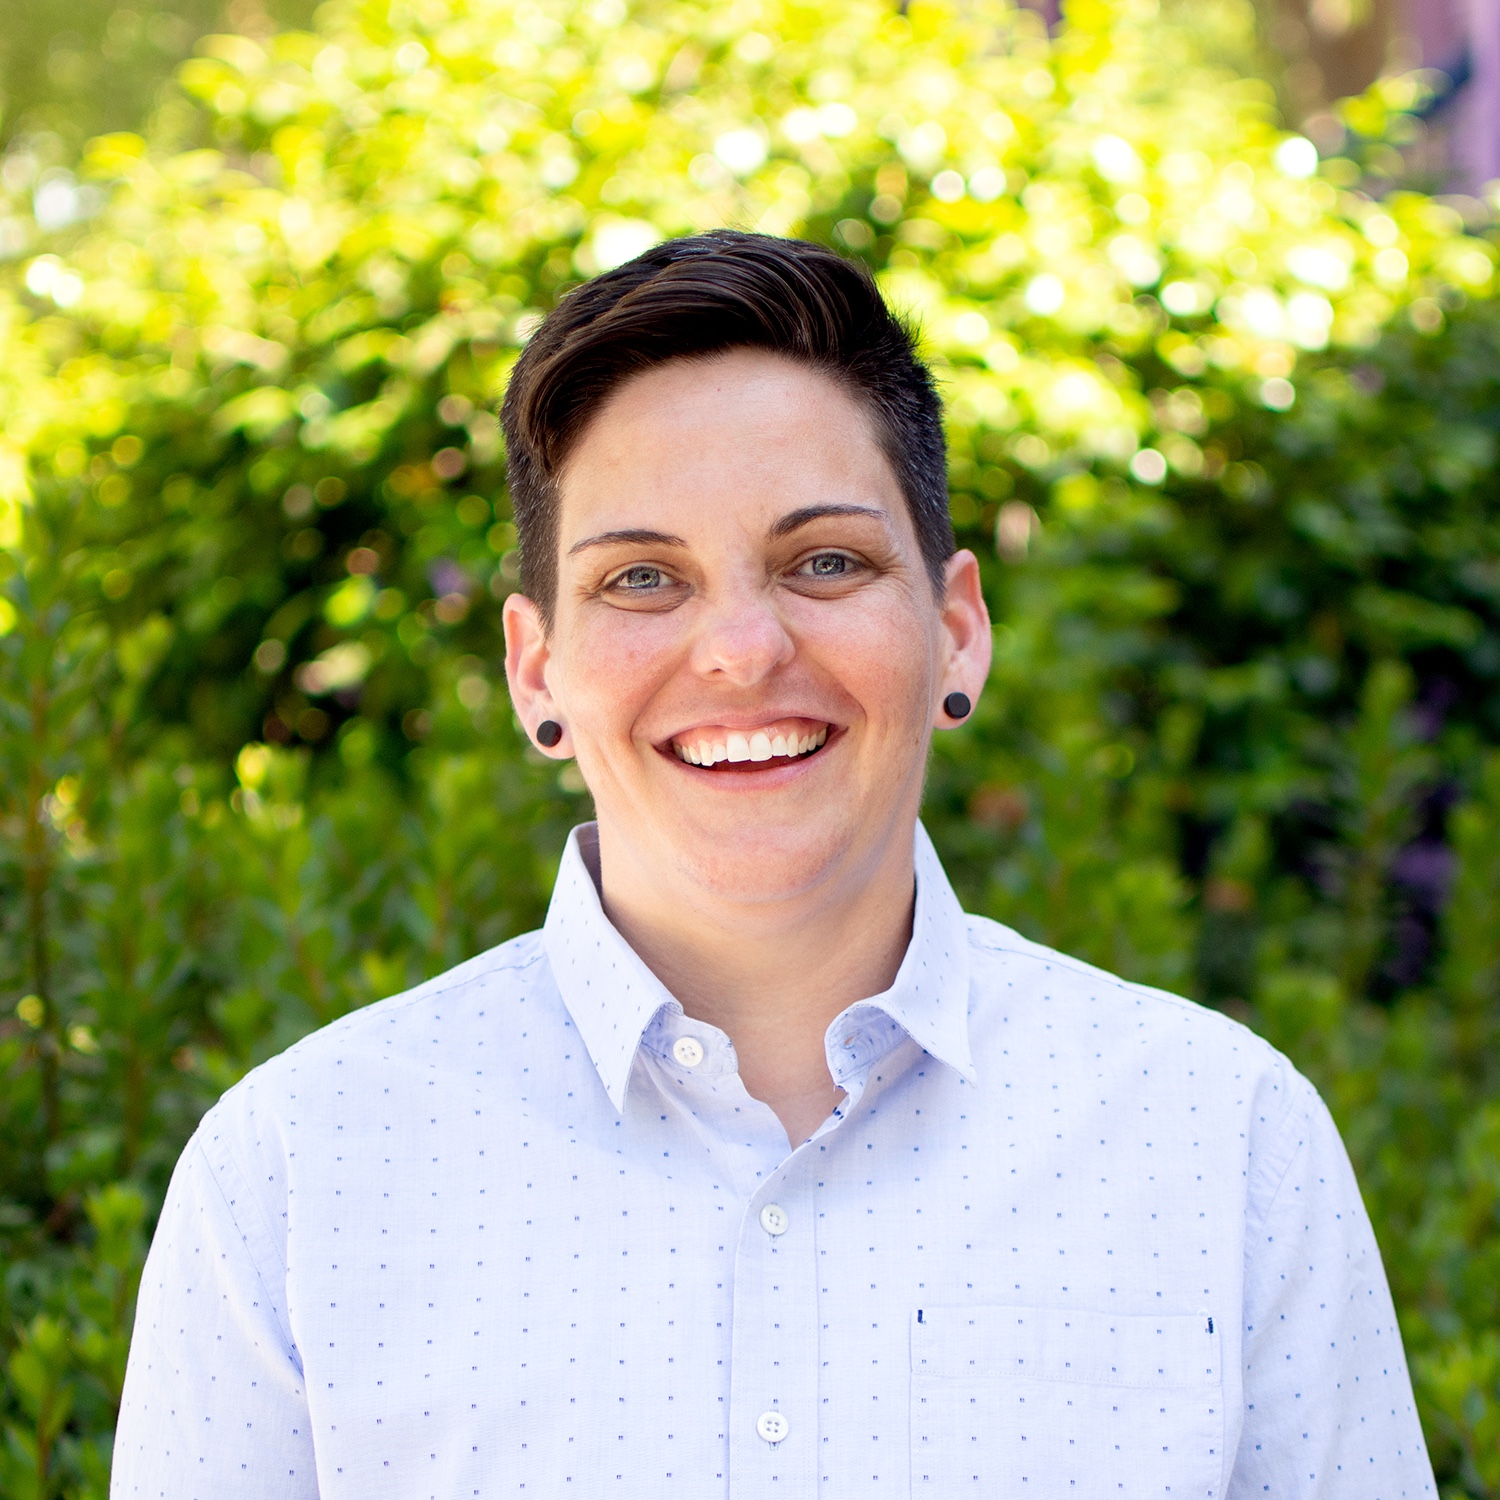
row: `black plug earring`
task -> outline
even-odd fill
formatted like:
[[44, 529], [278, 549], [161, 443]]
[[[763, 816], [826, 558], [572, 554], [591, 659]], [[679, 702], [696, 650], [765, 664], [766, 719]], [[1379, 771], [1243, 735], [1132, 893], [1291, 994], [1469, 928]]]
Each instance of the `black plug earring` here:
[[972, 707], [971, 701], [968, 696], [961, 692], [953, 692], [946, 696], [943, 705], [945, 711], [952, 719], [961, 720], [967, 717], [971, 711]]
[[563, 734], [562, 726], [555, 721], [548, 719], [542, 721], [536, 731], [536, 739], [543, 747], [550, 748], [555, 747], [559, 742]]

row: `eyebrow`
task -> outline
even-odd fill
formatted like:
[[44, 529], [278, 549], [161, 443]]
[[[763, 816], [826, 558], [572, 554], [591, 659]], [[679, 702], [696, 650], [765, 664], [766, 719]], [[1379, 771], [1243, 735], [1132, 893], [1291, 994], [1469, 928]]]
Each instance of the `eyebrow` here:
[[782, 517], [771, 527], [770, 536], [774, 539], [782, 538], [804, 526], [818, 520], [831, 517], [868, 517], [885, 523], [888, 519], [884, 511], [875, 507], [852, 504], [825, 504], [801, 508]]
[[[851, 504], [825, 504], [801, 508], [780, 518], [770, 529], [770, 538], [779, 539], [815, 521], [831, 517], [866, 517], [885, 522], [887, 517], [884, 511], [875, 507]], [[645, 528], [625, 528], [605, 532], [582, 539], [569, 548], [569, 556], [594, 547], [623, 544], [677, 547], [687, 547], [688, 543], [678, 536]]]
[[626, 544], [683, 547], [688, 545], [681, 537], [649, 529], [628, 528], [610, 531], [580, 540], [569, 549], [570, 556], [590, 548], [615, 544]]

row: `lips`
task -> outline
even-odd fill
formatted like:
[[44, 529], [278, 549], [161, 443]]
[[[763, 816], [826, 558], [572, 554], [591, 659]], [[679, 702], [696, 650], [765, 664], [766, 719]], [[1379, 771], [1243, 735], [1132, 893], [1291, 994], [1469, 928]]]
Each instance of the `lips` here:
[[811, 755], [826, 742], [831, 726], [825, 722], [795, 719], [773, 721], [759, 726], [736, 728], [708, 725], [685, 731], [670, 740], [670, 749], [677, 758], [688, 764], [707, 767], [723, 764], [762, 764], [779, 761], [785, 763]]

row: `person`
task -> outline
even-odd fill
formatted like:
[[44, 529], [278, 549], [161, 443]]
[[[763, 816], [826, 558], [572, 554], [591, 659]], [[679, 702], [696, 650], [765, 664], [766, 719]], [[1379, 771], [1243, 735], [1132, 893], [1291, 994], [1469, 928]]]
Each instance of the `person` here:
[[177, 1167], [143, 1278], [114, 1457], [115, 1497], [724, 1496], [1393, 1496], [1432, 1493], [1432, 1479], [1379, 1255], [1336, 1129], [1314, 1091], [1278, 1053], [1227, 1017], [1098, 971], [961, 910], [918, 818], [930, 737], [960, 725], [986, 682], [991, 638], [976, 557], [955, 547], [947, 512], [940, 402], [912, 341], [863, 268], [813, 244], [724, 230], [664, 244], [570, 292], [538, 328], [512, 374], [503, 416], [525, 591], [505, 601], [506, 669], [517, 717], [547, 756], [575, 758], [598, 814], [567, 841], [545, 926], [323, 1029], [248, 1075], [207, 1114]]

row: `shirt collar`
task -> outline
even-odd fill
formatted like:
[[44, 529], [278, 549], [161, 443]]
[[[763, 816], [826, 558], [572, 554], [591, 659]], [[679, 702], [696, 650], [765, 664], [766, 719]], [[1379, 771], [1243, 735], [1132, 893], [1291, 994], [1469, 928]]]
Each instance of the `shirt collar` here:
[[[650, 1024], [664, 1009], [680, 1016], [683, 1009], [607, 919], [588, 859], [597, 860], [597, 825], [587, 823], [572, 830], [563, 855], [543, 931], [543, 941], [557, 987], [615, 1109], [622, 1112], [636, 1053]], [[879, 1011], [893, 1019], [923, 1049], [974, 1083], [968, 1028], [969, 977], [966, 920], [925, 829], [918, 823], [915, 830], [916, 897], [911, 940], [894, 982], [887, 991], [848, 1008], [830, 1028], [830, 1064], [836, 1047], [833, 1031], [848, 1034], [862, 1012]]]

